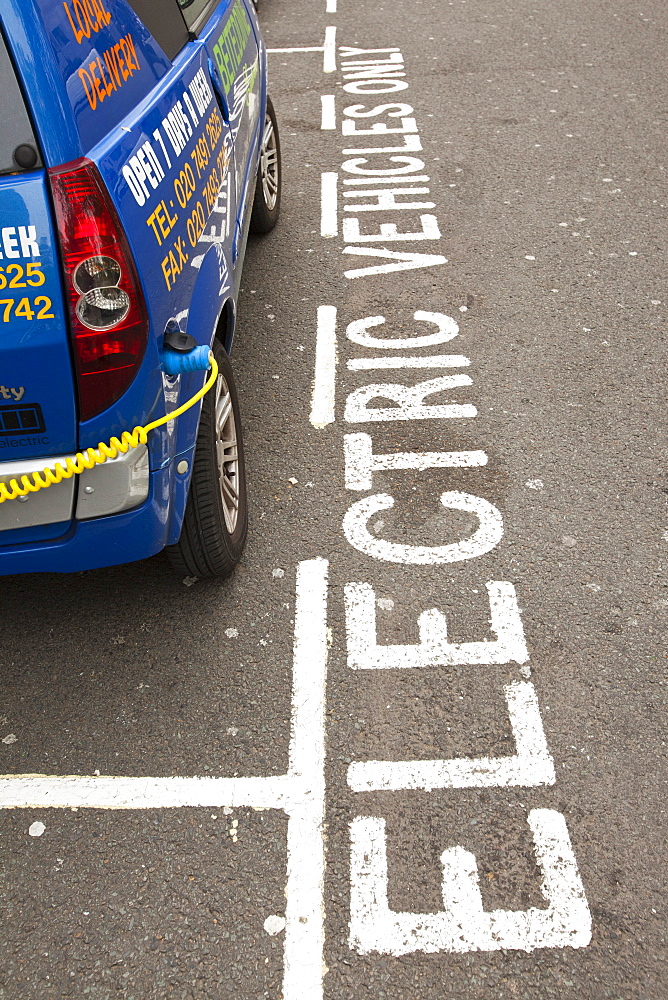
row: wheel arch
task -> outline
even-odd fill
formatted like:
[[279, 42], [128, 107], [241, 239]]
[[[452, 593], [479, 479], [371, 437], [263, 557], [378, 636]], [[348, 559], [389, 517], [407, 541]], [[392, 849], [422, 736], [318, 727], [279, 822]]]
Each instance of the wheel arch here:
[[219, 315], [214, 334], [214, 338], [220, 342], [228, 355], [230, 356], [234, 337], [236, 318], [236, 306], [233, 297], [230, 295], [224, 302]]
[[[192, 300], [195, 304], [188, 317], [187, 330], [200, 345], [212, 346], [216, 340], [222, 345], [226, 353], [230, 354], [235, 327], [236, 309], [231, 286], [222, 277], [232, 273], [222, 247], [211, 245], [200, 266], [198, 278]], [[171, 463], [168, 544], [172, 544], [178, 539], [185, 511], [192, 467], [192, 458], [197, 438], [201, 413], [201, 403], [184, 413], [176, 422], [176, 431]], [[179, 396], [181, 402], [193, 395], [201, 385], [202, 375], [198, 373], [180, 376], [181, 383]], [[177, 466], [182, 459], [189, 463], [189, 472], [185, 475], [177, 473]], [[211, 309], [210, 304], [216, 297], [217, 292], [216, 312]]]

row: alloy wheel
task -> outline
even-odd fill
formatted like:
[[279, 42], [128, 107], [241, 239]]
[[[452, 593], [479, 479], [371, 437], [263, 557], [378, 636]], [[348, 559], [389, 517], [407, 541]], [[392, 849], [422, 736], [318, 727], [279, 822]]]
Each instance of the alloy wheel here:
[[265, 204], [269, 211], [273, 210], [277, 202], [279, 187], [279, 173], [278, 154], [276, 136], [273, 124], [269, 114], [266, 114], [260, 160], [260, 176]]
[[217, 381], [215, 410], [216, 418], [216, 452], [221, 496], [225, 523], [228, 531], [231, 535], [236, 528], [239, 511], [239, 458], [236, 425], [230, 392], [224, 377], [220, 375]]

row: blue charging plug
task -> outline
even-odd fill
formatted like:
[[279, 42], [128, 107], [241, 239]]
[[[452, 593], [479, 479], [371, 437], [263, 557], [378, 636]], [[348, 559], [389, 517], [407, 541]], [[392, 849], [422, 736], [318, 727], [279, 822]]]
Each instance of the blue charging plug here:
[[198, 346], [187, 352], [177, 351], [165, 345], [162, 351], [162, 366], [167, 375], [173, 376], [196, 371], [206, 371], [211, 367], [209, 359], [210, 350], [209, 346]]

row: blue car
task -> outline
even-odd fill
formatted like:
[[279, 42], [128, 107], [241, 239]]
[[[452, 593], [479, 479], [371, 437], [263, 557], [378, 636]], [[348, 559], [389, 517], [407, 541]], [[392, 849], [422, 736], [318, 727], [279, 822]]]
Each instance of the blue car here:
[[[266, 53], [252, 0], [0, 0], [0, 574], [77, 571], [143, 559], [165, 549], [179, 573], [196, 576], [228, 576], [241, 556], [247, 529], [244, 459], [238, 401], [229, 360], [241, 272], [249, 232], [266, 233], [276, 224], [280, 206], [280, 148], [275, 114], [266, 90]], [[185, 411], [144, 434], [122, 435], [165, 418], [206, 388], [206, 393]]]

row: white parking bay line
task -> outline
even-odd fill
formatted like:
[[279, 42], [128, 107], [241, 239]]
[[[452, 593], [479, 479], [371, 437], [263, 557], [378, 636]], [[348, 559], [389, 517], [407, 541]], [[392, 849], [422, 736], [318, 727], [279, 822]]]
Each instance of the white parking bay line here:
[[338, 202], [338, 174], [334, 172], [322, 172], [321, 177], [321, 237], [331, 238], [338, 235], [338, 216], [337, 212]]
[[324, 876], [325, 864], [323, 830], [325, 803], [325, 707], [327, 652], [327, 576], [328, 562], [323, 558], [300, 563], [297, 578], [293, 660], [292, 722], [288, 773], [300, 786], [300, 798], [293, 804], [288, 825], [286, 907], [283, 1000], [321, 1000], [323, 992], [324, 918]]
[[310, 423], [319, 430], [335, 421], [335, 382], [337, 358], [336, 326], [337, 312], [336, 307], [326, 305], [318, 307], [315, 366], [310, 416]]
[[280, 809], [288, 814], [283, 1000], [323, 1000], [324, 906], [323, 902], [324, 856], [323, 829], [325, 792], [324, 771], [325, 690], [327, 658], [327, 559], [314, 559], [300, 563], [297, 572], [293, 659], [293, 681], [289, 765], [287, 775], [254, 778], [65, 776], [38, 774], [0, 776], [0, 809], [89, 808], [112, 810], [193, 807]]
[[321, 116], [321, 130], [336, 130], [335, 99], [335, 95], [321, 95], [321, 102], [322, 107]]

